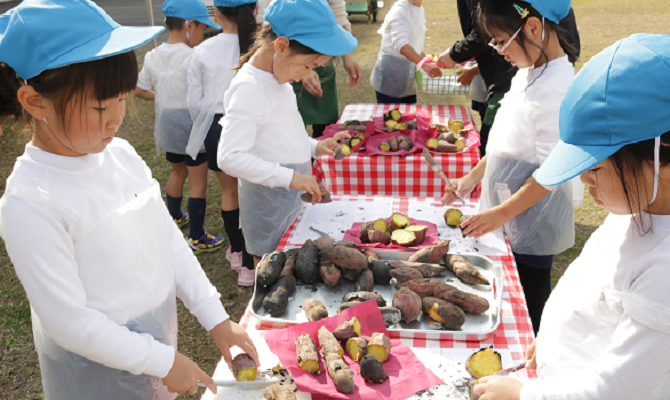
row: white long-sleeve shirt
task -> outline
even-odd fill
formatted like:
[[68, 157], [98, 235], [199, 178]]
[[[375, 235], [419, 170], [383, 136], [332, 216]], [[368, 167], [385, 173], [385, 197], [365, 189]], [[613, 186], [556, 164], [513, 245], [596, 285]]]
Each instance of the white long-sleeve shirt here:
[[296, 96], [290, 83], [279, 84], [273, 74], [256, 68], [247, 62], [238, 72], [224, 98], [225, 116], [221, 119], [222, 131], [217, 156], [219, 167], [229, 175], [272, 188], [276, 187], [289, 188], [294, 171], [281, 165], [305, 164], [315, 155], [318, 141], [309, 138], [302, 118], [298, 110]]
[[609, 215], [602, 226], [591, 236], [580, 255], [569, 267], [552, 293], [544, 309], [536, 350], [539, 379], [528, 382], [522, 387], [521, 400], [657, 400], [670, 398], [670, 291], [668, 287], [670, 276], [670, 216], [653, 216], [653, 232], [642, 236], [630, 216]]
[[346, 4], [344, 0], [328, 0], [330, 6], [334, 13], [336, 19], [336, 23], [341, 26], [349, 29], [349, 31], [351, 27], [351, 23], [348, 19], [348, 14], [346, 10]]
[[[132, 147], [123, 139], [115, 138], [102, 153], [75, 157], [65, 157], [49, 153], [28, 144], [23, 155], [19, 157], [7, 184], [6, 193], [33, 193], [29, 198], [43, 196], [44, 202], [28, 200], [24, 197], [3, 197], [0, 207], [0, 232], [16, 272], [24, 287], [32, 307], [53, 340], [63, 348], [106, 366], [139, 374], [165, 377], [173, 365], [175, 350], [148, 335], [134, 332], [124, 326], [124, 319], [143, 303], [151, 304], [161, 300], [167, 290], [150, 283], [138, 289], [114, 286], [113, 277], [122, 272], [97, 271], [95, 266], [81, 264], [76, 249], [81, 240], [112, 213], [154, 185], [150, 170]], [[208, 331], [228, 318], [216, 289], [209, 281], [162, 203], [175, 268], [152, 271], [161, 277], [161, 271], [174, 271], [174, 276], [165, 278], [176, 283], [176, 294]], [[133, 257], [130, 248], [118, 248], [101, 238], [100, 247], [89, 249], [102, 259], [118, 260]], [[130, 298], [138, 299], [127, 313], [122, 304]], [[105, 295], [104, 288], [114, 291], [110, 297]], [[133, 237], [143, 232], [126, 232]], [[56, 213], [51, 210], [52, 206], [63, 211]]]
[[397, 0], [392, 6], [385, 18], [384, 22], [377, 33], [382, 35], [382, 39], [380, 52], [401, 58], [405, 58], [400, 52], [401, 48], [409, 44], [418, 54], [422, 53], [424, 45], [426, 28], [425, 12], [422, 6], [417, 7], [407, 0]]

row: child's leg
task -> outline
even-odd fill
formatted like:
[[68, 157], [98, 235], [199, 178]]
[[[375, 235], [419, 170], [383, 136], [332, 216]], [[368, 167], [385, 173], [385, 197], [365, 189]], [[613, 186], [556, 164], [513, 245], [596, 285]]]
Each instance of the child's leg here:
[[172, 170], [169, 177], [166, 190], [167, 206], [169, 213], [175, 221], [181, 221], [183, 216], [181, 207], [183, 195], [183, 187], [188, 174], [185, 162], [184, 156], [179, 154], [171, 153], [166, 153], [166, 160], [172, 164]]
[[207, 157], [205, 153], [199, 153], [195, 160], [186, 155], [186, 162], [189, 168], [189, 172], [190, 194], [188, 204], [190, 219], [189, 245], [196, 254], [218, 250], [225, 245], [223, 236], [214, 236], [207, 234], [204, 228], [204, 223], [207, 203], [206, 199], [207, 177]]
[[530, 315], [534, 330], [536, 336], [540, 327], [541, 318], [545, 304], [548, 299], [551, 292], [551, 267], [553, 263], [553, 256], [542, 256], [526, 255], [515, 253], [514, 254], [521, 282], [527, 302]]

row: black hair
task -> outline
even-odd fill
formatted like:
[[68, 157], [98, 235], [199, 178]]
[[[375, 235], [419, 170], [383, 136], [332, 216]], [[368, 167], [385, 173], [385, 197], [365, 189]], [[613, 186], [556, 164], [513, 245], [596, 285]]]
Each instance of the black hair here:
[[256, 2], [234, 7], [226, 7], [218, 6], [216, 7], [221, 14], [230, 21], [238, 23], [238, 36], [240, 51], [240, 55], [246, 54], [254, 42], [255, 37], [258, 25], [254, 13], [256, 9], [257, 3]]
[[[524, 1], [516, 0], [482, 0], [479, 5], [479, 22], [482, 28], [482, 32], [488, 32], [487, 28], [492, 28], [507, 33], [511, 36], [531, 17], [535, 17], [542, 20], [542, 15], [530, 4]], [[552, 21], [545, 18], [544, 26], [547, 32], [556, 32], [561, 47], [567, 55], [570, 62], [574, 64], [578, 58], [578, 51], [572, 44], [571, 35], [567, 30]], [[543, 49], [530, 39], [522, 28], [515, 40], [523, 50], [529, 61], [531, 61], [526, 46], [529, 44], [541, 49], [543, 55], [547, 60], [547, 56]], [[528, 15], [526, 15], [524, 19], [515, 6], [515, 5], [528, 11]]]
[[[644, 168], [651, 165], [653, 172], [655, 140], [654, 138], [630, 144], [623, 147], [609, 158], [622, 186], [627, 203], [629, 212], [633, 215], [641, 236], [653, 230], [652, 222], [645, 210], [649, 196], [646, 185], [645, 172], [649, 170]], [[661, 143], [659, 155], [659, 163], [670, 163], [670, 131], [661, 135]], [[659, 187], [658, 196], [662, 196], [663, 191], [660, 189], [663, 182], [659, 180]]]
[[[184, 29], [184, 25], [186, 21], [184, 19], [176, 17], [166, 17], [165, 19], [165, 23], [168, 30], [169, 31], [180, 31]], [[197, 28], [200, 24], [200, 22], [198, 21], [193, 20]]]
[[[265, 22], [261, 28], [256, 32], [255, 41], [248, 52], [247, 52], [241, 56], [239, 65], [233, 70], [238, 70], [247, 62], [248, 62], [255, 53], [262, 48], [268, 46], [272, 46], [274, 42], [278, 37], [278, 36], [273, 30], [269, 23]], [[322, 54], [302, 44], [295, 40], [289, 40], [289, 49], [294, 53], [302, 55], [320, 55]]]
[[[38, 75], [27, 80], [27, 84], [33, 87], [36, 92], [53, 102], [61, 123], [67, 133], [67, 123], [65, 117], [69, 106], [84, 106], [87, 98], [90, 94], [99, 102], [109, 99], [124, 93], [132, 92], [136, 86], [138, 75], [138, 65], [134, 50], [94, 61], [83, 62], [44, 71]], [[18, 101], [17, 92], [22, 85], [23, 80], [18, 78], [14, 70], [3, 62], [0, 66], [0, 120], [13, 116], [18, 123], [30, 122], [31, 118]]]

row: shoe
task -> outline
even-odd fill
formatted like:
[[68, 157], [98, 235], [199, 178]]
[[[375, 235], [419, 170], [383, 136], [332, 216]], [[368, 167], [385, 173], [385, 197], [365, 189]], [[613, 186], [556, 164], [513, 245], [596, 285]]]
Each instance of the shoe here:
[[181, 210], [182, 217], [179, 219], [173, 219], [179, 228], [181, 228], [187, 224], [189, 223], [189, 216], [188, 212]]
[[199, 240], [195, 240], [189, 237], [188, 236], [187, 241], [194, 254], [199, 254], [205, 252], [210, 252], [218, 250], [224, 246], [224, 238], [221, 236], [213, 236], [205, 232]]
[[251, 270], [245, 267], [241, 267], [238, 271], [238, 285], [241, 286], [253, 286], [255, 281], [255, 270]]
[[232, 253], [230, 247], [229, 247], [227, 251], [226, 252], [226, 258], [230, 263], [232, 269], [236, 271], [237, 271], [242, 267], [243, 259], [243, 254], [242, 252], [238, 252]]

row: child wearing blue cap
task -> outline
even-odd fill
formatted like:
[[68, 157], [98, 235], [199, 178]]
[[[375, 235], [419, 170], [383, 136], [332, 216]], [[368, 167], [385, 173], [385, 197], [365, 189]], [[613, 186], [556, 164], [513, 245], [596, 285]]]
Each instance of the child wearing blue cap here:
[[567, 183], [554, 187], [545, 187], [536, 182], [533, 175], [559, 141], [558, 115], [561, 101], [575, 74], [572, 62], [577, 59], [562, 30], [556, 25], [569, 13], [571, 0], [533, 0], [526, 2], [515, 0], [480, 0], [480, 21], [491, 40], [490, 44], [514, 66], [519, 68], [511, 82], [510, 89], [504, 96], [491, 129], [485, 156], [469, 174], [455, 181], [455, 187], [446, 186], [443, 202], [450, 203], [455, 200], [454, 189], [462, 196], [469, 194], [478, 183], [482, 182], [481, 212], [462, 224], [466, 234], [476, 238], [503, 226], [512, 247], [535, 333], [538, 329], [544, 305], [551, 291], [551, 270], [554, 255], [562, 252], [574, 245], [574, 214], [571, 183]]
[[[370, 83], [375, 90], [378, 104], [398, 103], [413, 104], [417, 103], [415, 78], [416, 67], [427, 54], [423, 51], [426, 28], [425, 15], [421, 0], [398, 0], [392, 6], [385, 18], [384, 22], [377, 33], [382, 35], [381, 45], [377, 60], [370, 77]], [[421, 67], [431, 77], [438, 77], [442, 75], [441, 70], [434, 64], [426, 63]]]
[[483, 400], [494, 399], [552, 400], [557, 399], [659, 400], [668, 398], [670, 391], [670, 292], [667, 288], [670, 274], [670, 127], [670, 35], [635, 34], [614, 44], [591, 59], [582, 69], [566, 93], [560, 112], [560, 142], [539, 169], [535, 179], [542, 185], [558, 185], [580, 174], [596, 204], [610, 212], [604, 223], [589, 239], [579, 257], [569, 266], [548, 300], [537, 339], [527, 350], [527, 368], [537, 368], [538, 379], [522, 384], [510, 378], [492, 377], [481, 379], [475, 390]]
[[[155, 139], [157, 152], [165, 151], [167, 160], [172, 166], [166, 189], [166, 198], [168, 209], [176, 223], [180, 227], [190, 222], [187, 241], [194, 254], [218, 250], [224, 246], [224, 237], [209, 235], [204, 229], [206, 206], [207, 176], [207, 157], [201, 146], [192, 154], [187, 154], [187, 145], [193, 123], [190, 116], [187, 101], [187, 74], [193, 54], [193, 47], [201, 43], [206, 25], [217, 29], [221, 27], [209, 17], [205, 4], [200, 0], [166, 0], [162, 7], [169, 35], [168, 41], [147, 53], [139, 76], [135, 95], [146, 100], [155, 100]], [[181, 210], [184, 183], [189, 178], [190, 193], [188, 203], [188, 213]]]
[[210, 333], [227, 361], [231, 360], [229, 348], [237, 344], [257, 360], [256, 350], [244, 330], [229, 319], [215, 287], [211, 284], [174, 223], [161, 197], [160, 188], [146, 164], [125, 140], [114, 137], [124, 118], [127, 96], [135, 89], [138, 75], [137, 59], [132, 49], [147, 43], [164, 29], [159, 27], [121, 27], [90, 0], [26, 0], [0, 17], [0, 121], [12, 116], [18, 121], [29, 122], [33, 128], [32, 140], [17, 160], [0, 203], [0, 233], [14, 267], [30, 301], [35, 345], [39, 358], [44, 395], [47, 399], [97, 399], [174, 400], [176, 393], [195, 393], [199, 380], [216, 392], [214, 382], [190, 359], [177, 351], [177, 295]]
[[255, 17], [257, 5], [255, 0], [214, 0], [216, 16], [221, 23], [223, 32], [207, 40], [195, 47], [188, 71], [188, 105], [191, 116], [194, 121], [187, 148], [188, 153], [195, 157], [204, 144], [207, 160], [207, 167], [215, 173], [221, 187], [221, 214], [230, 244], [226, 254], [232, 269], [238, 272], [238, 286], [252, 286], [254, 281], [253, 259], [246, 250], [243, 236], [239, 222], [238, 184], [237, 179], [228, 175], [218, 167], [216, 158], [218, 145], [221, 133], [221, 126], [218, 122], [223, 115], [223, 95], [228, 89], [235, 74], [234, 68], [239, 64], [240, 54], [245, 54], [253, 43], [257, 27]]
[[309, 138], [297, 106], [296, 96], [290, 84], [309, 76], [312, 70], [335, 57], [350, 53], [357, 45], [356, 39], [338, 24], [331, 8], [325, 0], [274, 0], [265, 11], [266, 24], [258, 31], [255, 42], [250, 51], [243, 55], [237, 73], [224, 97], [224, 116], [221, 120], [222, 130], [217, 157], [219, 166], [225, 173], [238, 178], [240, 214], [247, 250], [257, 263], [264, 254], [274, 251], [284, 233], [294, 221], [302, 207], [301, 191], [310, 192], [313, 204], [321, 200], [321, 192], [315, 178], [311, 176], [311, 158], [323, 155], [333, 155], [338, 140], [349, 135], [342, 133], [320, 142]]

